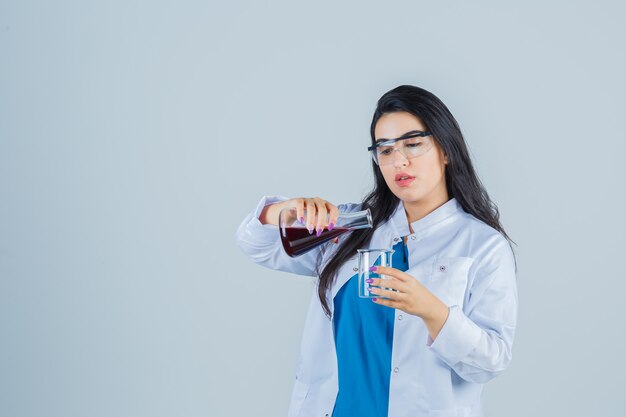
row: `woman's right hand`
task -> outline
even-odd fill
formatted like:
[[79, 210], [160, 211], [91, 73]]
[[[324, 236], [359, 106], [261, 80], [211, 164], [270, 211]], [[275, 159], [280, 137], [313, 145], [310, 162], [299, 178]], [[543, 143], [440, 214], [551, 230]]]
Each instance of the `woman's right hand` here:
[[[295, 198], [266, 206], [259, 217], [261, 223], [266, 224], [268, 223], [278, 225], [278, 215], [283, 208], [295, 208], [297, 219], [304, 223], [311, 233], [315, 232], [319, 236], [326, 226], [331, 231], [336, 223], [339, 213], [337, 206], [324, 199], [317, 197], [312, 198]], [[334, 238], [333, 242], [338, 243], [338, 238]]]

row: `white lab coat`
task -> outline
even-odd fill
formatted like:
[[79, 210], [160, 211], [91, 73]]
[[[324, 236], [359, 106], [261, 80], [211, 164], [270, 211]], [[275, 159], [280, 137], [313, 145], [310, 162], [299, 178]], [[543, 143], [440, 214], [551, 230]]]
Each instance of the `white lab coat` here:
[[[412, 234], [401, 200], [390, 219], [376, 229], [369, 248], [390, 248], [404, 236], [408, 236], [408, 273], [423, 284], [449, 307], [449, 315], [435, 341], [431, 339], [421, 318], [395, 309], [388, 417], [483, 417], [482, 394], [483, 384], [503, 372], [510, 362], [517, 316], [517, 288], [513, 253], [506, 239], [494, 229], [463, 210], [459, 202], [453, 198], [423, 218], [412, 223]], [[338, 390], [338, 372], [332, 320], [325, 315], [315, 290], [310, 303], [303, 334], [288, 417], [331, 417]], [[255, 262], [268, 268], [316, 277], [315, 262], [320, 254], [325, 265], [336, 249], [335, 243], [329, 242], [299, 257], [291, 258], [282, 249], [277, 226], [261, 224], [258, 218], [264, 206], [288, 198], [280, 196], [265, 196], [243, 220], [236, 233], [236, 244]], [[331, 310], [333, 297], [347, 280], [355, 274], [357, 263], [356, 254], [340, 268], [328, 299]], [[361, 210], [361, 203], [346, 203], [338, 206], [340, 213]]]

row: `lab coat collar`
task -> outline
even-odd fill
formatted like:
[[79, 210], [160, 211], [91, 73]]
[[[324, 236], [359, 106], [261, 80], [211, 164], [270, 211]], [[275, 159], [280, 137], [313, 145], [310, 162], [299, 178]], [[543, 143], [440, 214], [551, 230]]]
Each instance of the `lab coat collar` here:
[[[452, 198], [422, 218], [410, 224], [414, 234], [420, 237], [424, 237], [437, 228], [452, 219], [455, 215], [463, 212], [463, 208], [456, 198]], [[400, 238], [411, 234], [406, 214], [402, 200], [400, 200], [394, 213], [391, 218], [391, 222], [396, 232], [396, 237]]]

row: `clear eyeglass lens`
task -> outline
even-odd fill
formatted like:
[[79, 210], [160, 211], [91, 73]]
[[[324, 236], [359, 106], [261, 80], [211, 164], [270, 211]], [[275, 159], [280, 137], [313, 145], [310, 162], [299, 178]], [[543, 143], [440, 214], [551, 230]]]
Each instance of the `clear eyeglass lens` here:
[[384, 165], [393, 164], [395, 157], [394, 150], [398, 150], [404, 157], [411, 159], [420, 156], [429, 150], [432, 145], [432, 141], [430, 136], [420, 137], [411, 138], [399, 141], [387, 146], [380, 146], [375, 149], [376, 154], [375, 156], [379, 165]]

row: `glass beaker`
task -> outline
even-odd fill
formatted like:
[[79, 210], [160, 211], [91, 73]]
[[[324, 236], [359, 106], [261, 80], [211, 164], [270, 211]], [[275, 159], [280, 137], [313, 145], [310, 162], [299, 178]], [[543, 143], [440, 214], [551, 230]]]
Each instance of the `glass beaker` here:
[[[297, 218], [297, 210], [293, 207], [289, 207], [281, 210], [279, 214], [279, 230], [280, 236], [284, 250], [289, 256], [294, 257], [304, 254], [319, 245], [338, 236], [351, 230], [373, 227], [372, 217], [369, 208], [361, 211], [346, 213], [340, 213], [332, 230], [325, 227], [319, 236], [317, 236], [315, 230], [311, 233], [306, 227], [305, 223], [301, 222]], [[304, 210], [304, 216], [306, 219], [306, 210]], [[317, 215], [314, 223], [317, 224]]]
[[[367, 283], [366, 280], [370, 278], [375, 278], [390, 279], [384, 275], [373, 272], [369, 270], [370, 266], [376, 265], [386, 267], [392, 267], [392, 256], [395, 250], [389, 249], [357, 249], [358, 257], [358, 296], [362, 298], [386, 298], [369, 292], [370, 287], [375, 288], [380, 288]], [[390, 288], [381, 287], [385, 290]]]

